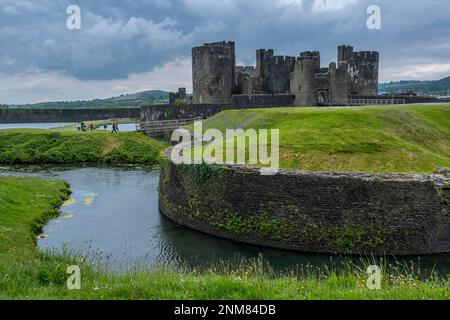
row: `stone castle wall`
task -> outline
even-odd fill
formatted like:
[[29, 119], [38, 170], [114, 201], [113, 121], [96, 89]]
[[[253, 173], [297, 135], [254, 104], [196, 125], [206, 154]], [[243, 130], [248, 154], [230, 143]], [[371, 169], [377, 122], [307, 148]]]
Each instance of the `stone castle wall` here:
[[450, 179], [440, 175], [415, 175], [336, 173], [320, 173], [282, 170], [277, 176], [261, 176], [259, 170], [240, 167], [222, 167], [202, 165], [192, 166], [183, 165], [177, 166], [167, 160], [161, 165], [159, 204], [162, 213], [177, 223], [216, 236], [246, 243], [277, 248], [321, 253], [414, 255], [450, 253], [450, 218], [449, 214], [450, 192]]
[[349, 95], [364, 96], [377, 96], [378, 92], [378, 84], [379, 62], [379, 52], [362, 51], [360, 52], [354, 52], [351, 60], [349, 63], [349, 71], [351, 83], [351, 87]]
[[274, 94], [278, 94], [289, 93], [290, 89], [290, 75], [294, 70], [295, 66], [296, 58], [291, 56], [272, 56], [265, 61], [266, 65], [265, 70], [267, 70], [264, 76], [266, 79], [266, 89], [268, 93]]
[[231, 109], [238, 110], [243, 109], [266, 108], [285, 107], [292, 106], [294, 97], [291, 95], [274, 95], [262, 94], [260, 95], [233, 95], [230, 100], [230, 103], [220, 104], [191, 104], [176, 106], [178, 105], [153, 105], [141, 107], [141, 121], [145, 122], [167, 120], [190, 119], [198, 117], [207, 118], [212, 116], [222, 111]]

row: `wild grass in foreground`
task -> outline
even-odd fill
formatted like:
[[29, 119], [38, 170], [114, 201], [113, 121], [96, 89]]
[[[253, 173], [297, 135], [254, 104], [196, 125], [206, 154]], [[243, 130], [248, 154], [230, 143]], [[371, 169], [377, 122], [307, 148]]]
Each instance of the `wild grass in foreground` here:
[[[57, 208], [69, 195], [68, 187], [65, 182], [28, 178], [0, 177], [0, 299], [449, 299], [450, 280], [431, 276], [424, 279], [411, 271], [407, 273], [400, 270], [386, 268], [387, 272], [383, 275], [382, 290], [368, 290], [366, 286], [367, 277], [364, 265], [372, 262], [363, 263], [360, 267], [349, 265], [339, 272], [325, 269], [318, 273], [305, 269], [301, 272], [276, 274], [260, 259], [252, 261], [244, 261], [240, 266], [232, 267], [222, 264], [215, 264], [205, 270], [178, 270], [166, 267], [158, 268], [150, 272], [141, 270], [132, 271], [122, 275], [111, 274], [98, 270], [82, 258], [39, 252], [35, 247], [35, 239], [43, 224], [57, 214]], [[68, 265], [79, 265], [81, 269], [81, 290], [68, 290], [66, 286], [67, 270]]]

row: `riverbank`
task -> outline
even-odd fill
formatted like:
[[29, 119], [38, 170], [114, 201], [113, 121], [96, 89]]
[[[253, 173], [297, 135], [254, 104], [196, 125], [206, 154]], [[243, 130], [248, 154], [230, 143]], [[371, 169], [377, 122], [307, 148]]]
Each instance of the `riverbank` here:
[[[248, 263], [235, 270], [225, 270], [215, 266], [206, 271], [176, 271], [165, 268], [161, 268], [151, 272], [134, 272], [119, 276], [94, 271], [89, 262], [74, 258], [57, 256], [40, 252], [35, 249], [35, 240], [43, 224], [57, 214], [57, 207], [68, 198], [69, 192], [68, 186], [63, 182], [29, 178], [0, 177], [0, 275], [0, 299], [448, 299], [450, 280], [426, 279], [419, 279], [412, 270], [406, 274], [402, 269], [385, 275], [381, 290], [376, 291], [368, 290], [365, 285], [367, 278], [363, 267], [349, 266], [348, 270], [337, 274], [332, 271], [324, 272], [320, 275], [305, 274], [280, 276], [270, 273], [261, 262]], [[82, 290], [69, 291], [66, 287], [66, 267], [75, 264], [81, 266]]]
[[[112, 131], [111, 127], [114, 123], [119, 125], [119, 129], [121, 129], [121, 126], [126, 125], [131, 125], [133, 126], [141, 120], [139, 119], [133, 119], [129, 118], [127, 119], [114, 119], [104, 120], [90, 121], [86, 121], [84, 122], [88, 129], [90, 124], [92, 124], [94, 129], [95, 130], [100, 129], [105, 131], [110, 132]], [[65, 125], [56, 127], [51, 129], [53, 131], [77, 131], [77, 124], [68, 124], [70, 125]], [[107, 130], [103, 130], [105, 125], [107, 126]]]
[[132, 132], [112, 134], [108, 132], [57, 132], [46, 130], [24, 129], [0, 130], [0, 165], [29, 165], [62, 164], [66, 165], [87, 164], [128, 165], [128, 164], [149, 165], [157, 164], [160, 159], [160, 151], [168, 145], [163, 142], [157, 141], [141, 134]]

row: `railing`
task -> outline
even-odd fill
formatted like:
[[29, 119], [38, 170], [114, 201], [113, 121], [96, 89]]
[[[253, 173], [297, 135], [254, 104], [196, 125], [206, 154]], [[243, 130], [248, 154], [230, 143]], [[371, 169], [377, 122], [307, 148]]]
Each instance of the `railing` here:
[[406, 104], [406, 100], [404, 99], [348, 99], [347, 104], [348, 105], [353, 105], [357, 106], [360, 105], [393, 105]]
[[147, 134], [158, 134], [168, 132], [190, 124], [194, 122], [194, 121], [198, 121], [202, 120], [202, 117], [197, 117], [195, 118], [185, 119], [169, 120], [155, 121], [136, 124], [136, 131], [140, 132], [144, 132]]

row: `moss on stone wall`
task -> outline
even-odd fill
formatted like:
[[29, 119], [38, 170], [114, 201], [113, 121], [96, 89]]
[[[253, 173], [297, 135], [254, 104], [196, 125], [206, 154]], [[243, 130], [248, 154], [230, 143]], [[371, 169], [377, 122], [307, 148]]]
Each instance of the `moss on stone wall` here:
[[290, 225], [285, 222], [265, 217], [249, 216], [245, 216], [226, 213], [222, 215], [215, 215], [214, 221], [208, 222], [213, 226], [220, 228], [237, 235], [247, 235], [262, 239], [269, 239], [277, 241], [282, 241], [287, 236], [286, 231], [290, 229]]
[[182, 164], [177, 166], [177, 170], [181, 173], [190, 177], [194, 183], [199, 185], [204, 184], [210, 182], [213, 178], [217, 178], [220, 174], [224, 172], [225, 167], [217, 165], [209, 165], [204, 163], [202, 164], [196, 164], [190, 165]]
[[341, 227], [327, 228], [326, 226], [320, 227], [313, 225], [306, 225], [302, 226], [282, 220], [273, 219], [266, 217], [250, 216], [246, 216], [225, 212], [221, 214], [214, 214], [214, 221], [206, 221], [213, 226], [222, 229], [239, 236], [245, 235], [259, 239], [266, 239], [283, 242], [297, 242], [314, 244], [324, 241], [333, 243], [339, 251], [350, 252], [355, 248], [367, 249], [381, 247], [389, 234], [388, 231], [371, 226], [366, 226], [360, 227], [349, 225], [344, 225]]

